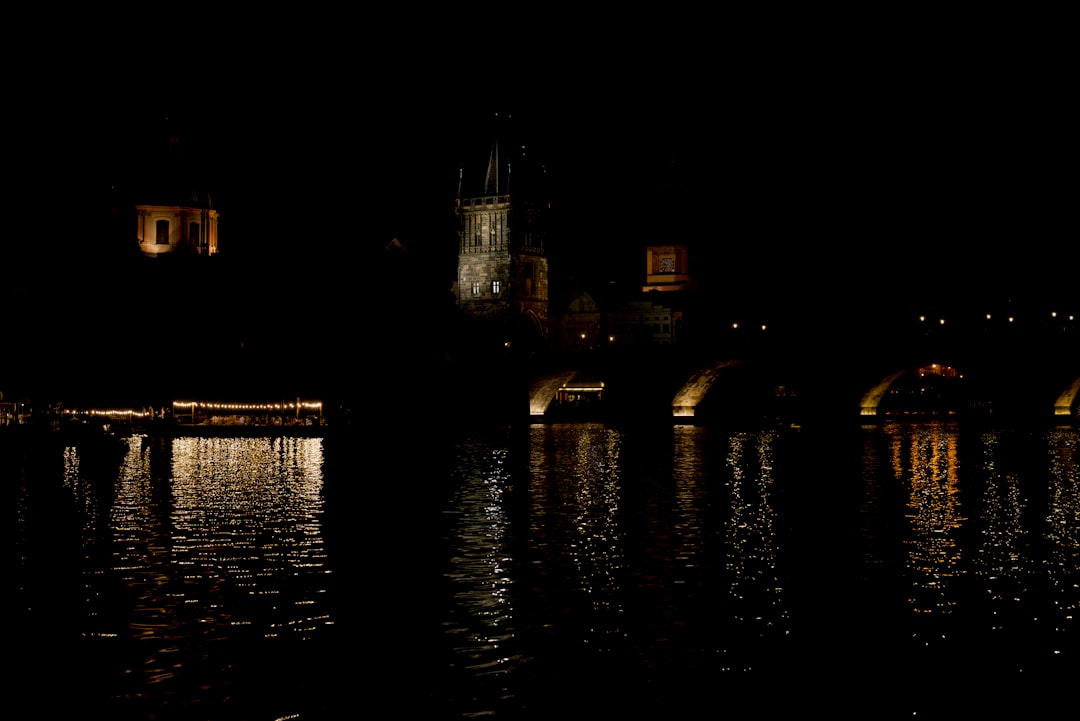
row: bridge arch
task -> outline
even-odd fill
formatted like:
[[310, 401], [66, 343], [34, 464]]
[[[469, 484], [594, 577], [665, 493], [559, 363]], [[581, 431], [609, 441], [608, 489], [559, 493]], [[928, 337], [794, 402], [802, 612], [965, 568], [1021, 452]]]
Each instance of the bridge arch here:
[[896, 371], [888, 375], [867, 391], [863, 395], [860, 401], [860, 416], [876, 416], [880, 405], [883, 398], [895, 381], [902, 376], [909, 372], [906, 368], [905, 370]]
[[1068, 417], [1072, 416], [1075, 408], [1078, 415], [1080, 415], [1080, 406], [1077, 406], [1077, 399], [1080, 394], [1080, 377], [1078, 377], [1066, 388], [1065, 388], [1055, 401], [1054, 410], [1055, 417]]
[[[787, 358], [788, 364], [762, 364], [748, 359], [729, 359], [694, 365], [635, 364], [609, 373], [595, 367], [578, 370], [563, 369], [532, 378], [529, 394], [529, 413], [534, 417], [565, 418], [568, 404], [558, 402], [560, 392], [592, 392], [598, 402], [588, 406], [590, 413], [612, 414], [616, 417], [668, 417], [704, 422], [740, 417], [801, 418], [846, 416], [854, 413], [866, 419], [893, 414], [1002, 416], [1043, 414], [1058, 418], [1080, 419], [1080, 380], [1073, 369], [1035, 368], [1030, 364], [1008, 364], [993, 356], [982, 359], [970, 376], [942, 363], [901, 367], [881, 357], [867, 367], [806, 357]], [[883, 376], [864, 374], [873, 364]]]
[[686, 381], [676, 393], [672, 401], [672, 417], [694, 417], [698, 407], [724, 370], [741, 366], [746, 363], [741, 360], [724, 360], [697, 371]]
[[881, 410], [882, 403], [888, 393], [896, 387], [898, 382], [909, 378], [930, 376], [951, 380], [963, 378], [961, 374], [952, 366], [940, 363], [931, 363], [913, 368], [906, 368], [890, 373], [862, 394], [859, 404], [859, 416], [877, 416]]
[[574, 370], [551, 373], [533, 381], [529, 391], [530, 416], [544, 416], [554, 401], [559, 389], [563, 387], [574, 379], [577, 374]]

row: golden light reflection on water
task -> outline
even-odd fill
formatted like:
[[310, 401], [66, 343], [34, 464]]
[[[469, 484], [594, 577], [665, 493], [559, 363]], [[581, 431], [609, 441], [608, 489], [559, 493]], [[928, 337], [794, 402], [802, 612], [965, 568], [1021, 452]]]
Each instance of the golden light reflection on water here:
[[[675, 516], [673, 526], [675, 533], [670, 534], [673, 546], [673, 558], [680, 569], [679, 577], [675, 578], [675, 583], [700, 583], [706, 542], [705, 515], [708, 504], [708, 486], [703, 454], [703, 444], [708, 433], [705, 428], [687, 425], [676, 425], [673, 430], [673, 477], [675, 484], [675, 495], [674, 502]], [[656, 534], [662, 533], [664, 529], [656, 528]]]
[[777, 435], [774, 430], [754, 433], [733, 433], [729, 441], [726, 465], [729, 474], [727, 484], [731, 491], [730, 514], [726, 523], [726, 556], [734, 618], [747, 627], [743, 632], [752, 638], [767, 638], [784, 635], [787, 631], [788, 612], [783, 601], [783, 585], [777, 574], [777, 540], [775, 528], [776, 513], [772, 503], [774, 457]]
[[[326, 583], [317, 583], [318, 576], [329, 573], [321, 535], [322, 495], [321, 438], [178, 438], [173, 440], [171, 555], [177, 565], [184, 569], [184, 602], [205, 605], [200, 595], [207, 590], [213, 603], [216, 587], [223, 583], [255, 600], [252, 616], [260, 618], [266, 635], [292, 634], [306, 637], [331, 620], [321, 611], [318, 601], [326, 591]], [[223, 607], [232, 624], [253, 622], [251, 617]], [[283, 582], [295, 577], [317, 580], [313, 585]]]
[[[1013, 616], [1021, 606], [1030, 586], [1027, 576], [1030, 560], [1026, 555], [1030, 542], [1025, 531], [1023, 518], [1025, 503], [1018, 474], [1002, 462], [1001, 456], [1007, 443], [999, 430], [988, 430], [981, 433], [978, 440], [979, 460], [978, 475], [982, 480], [981, 492], [974, 499], [980, 536], [973, 559], [973, 569], [989, 605], [990, 630], [997, 632], [1009, 632]], [[969, 475], [974, 481], [975, 473]]]
[[[65, 481], [84, 505], [84, 539], [85, 635], [89, 638], [140, 641], [141, 652], [128, 669], [133, 682], [154, 685], [169, 681], [191, 666], [204, 667], [208, 661], [197, 649], [237, 634], [308, 639], [333, 621], [322, 604], [329, 580], [321, 531], [322, 503], [321, 438], [199, 438], [151, 439], [138, 435], [128, 438], [128, 449], [114, 477], [88, 478], [85, 459], [74, 447], [64, 451]], [[220, 685], [223, 669], [202, 669], [217, 678], [211, 685]]]
[[[619, 637], [622, 633], [618, 619], [623, 610], [618, 593], [626, 566], [625, 537], [619, 518], [620, 502], [621, 439], [618, 433], [601, 425], [542, 425], [536, 428], [530, 455], [531, 533], [550, 551], [556, 551], [551, 542], [558, 543], [559, 564], [577, 591], [583, 593], [592, 611], [611, 621], [612, 625], [605, 625], [605, 635]], [[591, 641], [603, 643], [600, 638]]]
[[957, 427], [946, 423], [889, 425], [885, 431], [891, 436], [893, 473], [907, 488], [906, 514], [910, 532], [904, 541], [907, 551], [907, 566], [910, 577], [907, 602], [914, 614], [913, 637], [925, 646], [947, 642], [944, 619], [952, 614], [956, 606], [956, 583], [960, 572], [961, 551], [957, 538], [958, 532], [966, 519], [961, 515], [961, 500], [958, 483]]
[[[446, 575], [451, 584], [454, 603], [451, 616], [444, 621], [444, 631], [451, 639], [451, 646], [463, 668], [480, 677], [493, 678], [495, 683], [522, 662], [521, 655], [515, 645], [515, 612], [511, 591], [515, 579], [512, 575], [511, 520], [508, 507], [512, 481], [509, 466], [510, 450], [503, 440], [492, 442], [478, 441], [461, 444], [459, 448], [459, 476], [448, 504], [449, 565]], [[513, 694], [509, 689], [500, 688], [498, 695], [509, 699]]]
[[445, 626], [464, 668], [498, 686], [498, 696], [505, 700], [519, 694], [511, 673], [536, 661], [527, 649], [550, 645], [569, 655], [562, 662], [600, 675], [613, 659], [632, 659], [644, 669], [688, 664], [747, 671], [763, 644], [787, 634], [788, 612], [777, 568], [778, 544], [773, 500], [775, 432], [720, 433], [694, 426], [675, 426], [669, 435], [633, 436], [601, 424], [534, 424], [520, 446], [509, 438], [475, 438], [455, 448], [456, 466], [461, 472], [448, 503], [451, 563], [448, 575], [454, 587], [455, 606]]
[[[1062, 426], [1052, 430], [1048, 438], [1050, 489], [1046, 526], [1046, 536], [1049, 546], [1048, 574], [1053, 613], [1052, 628], [1059, 653], [1066, 653], [1066, 647], [1080, 630], [1080, 542], [1080, 431], [1075, 427]], [[1073, 640], [1067, 651], [1075, 654], [1080, 652]]]
[[[474, 438], [455, 446], [456, 477], [448, 504], [449, 578], [455, 603], [443, 627], [461, 664], [478, 683], [494, 684], [496, 690], [477, 694], [507, 703], [521, 693], [514, 683], [514, 672], [534, 662], [526, 635], [534, 641], [552, 632], [563, 633], [558, 610], [546, 607], [564, 592], [587, 606], [579, 642], [590, 648], [610, 648], [613, 639], [623, 636], [618, 619], [623, 611], [618, 595], [625, 562], [619, 523], [619, 435], [600, 426], [533, 425], [526, 439], [500, 435]], [[531, 620], [520, 622], [517, 602], [532, 589], [545, 588], [544, 595], [530, 603]], [[495, 713], [486, 706], [471, 711], [478, 714]]]
[[[908, 585], [906, 603], [911, 613], [911, 634], [918, 647], [947, 653], [926, 658], [950, 658], [977, 643], [982, 650], [977, 660], [1023, 673], [1038, 667], [1048, 671], [1077, 661], [1076, 620], [1080, 605], [1080, 473], [1077, 461], [1078, 429], [1066, 426], [1048, 430], [1045, 436], [1029, 429], [960, 427], [954, 423], [887, 423], [880, 429], [887, 440], [890, 475], [907, 494], [904, 502], [907, 531], [902, 540]], [[873, 516], [866, 532], [873, 534], [887, 516], [887, 494], [881, 494], [873, 443], [867, 443], [863, 455], [870, 502], [863, 511]]]
[[956, 603], [953, 588], [961, 556], [956, 534], [966, 520], [961, 514], [961, 500], [958, 480], [957, 427], [947, 423], [922, 424], [889, 424], [885, 430], [891, 437], [893, 473], [907, 486], [908, 496], [906, 504], [910, 535], [906, 540], [908, 564], [912, 576], [909, 603], [915, 613], [936, 616], [951, 614]]

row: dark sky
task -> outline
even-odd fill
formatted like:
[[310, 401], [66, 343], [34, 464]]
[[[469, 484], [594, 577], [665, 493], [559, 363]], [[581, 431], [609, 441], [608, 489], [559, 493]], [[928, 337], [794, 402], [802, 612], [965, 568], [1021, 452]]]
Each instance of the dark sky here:
[[[1077, 119], [1065, 49], [1041, 24], [1021, 28], [1011, 19], [865, 18], [861, 27], [851, 18], [699, 18], [675, 15], [626, 19], [618, 32], [602, 17], [551, 18], [493, 28], [439, 19], [426, 34], [392, 21], [358, 24], [333, 16], [295, 20], [267, 18], [154, 37], [154, 52], [124, 33], [38, 47], [12, 82], [8, 129], [10, 206], [23, 212], [4, 242], [0, 264], [17, 296], [80, 303], [97, 260], [93, 249], [109, 205], [110, 185], [130, 179], [166, 116], [181, 128], [184, 145], [203, 154], [221, 219], [221, 254], [251, 277], [297, 277], [304, 297], [316, 297], [321, 282], [355, 287], [356, 270], [393, 237], [434, 263], [453, 257], [452, 206], [459, 165], [484, 160], [500, 112], [548, 168], [558, 202], [560, 268], [600, 282], [637, 275], [644, 242], [688, 242], [695, 252], [695, 272], [708, 279], [719, 300], [760, 298], [798, 306], [813, 300], [864, 306], [867, 293], [899, 304], [912, 297], [932, 304], [994, 296], [1047, 296], [1076, 304], [1077, 233], [1074, 209]], [[37, 300], [16, 307], [14, 330], [48, 334], [64, 317], [42, 313]], [[102, 316], [143, 303], [147, 293], [169, 294], [150, 285], [108, 294]], [[524, 37], [500, 34], [524, 27]]]
[[592, 43], [579, 38], [536, 57], [486, 58], [472, 45], [439, 44], [427, 55], [407, 46], [364, 47], [362, 35], [348, 45], [311, 37], [293, 45], [247, 40], [203, 65], [187, 57], [108, 56], [84, 58], [49, 85], [29, 85], [11, 148], [26, 158], [24, 190], [36, 200], [70, 192], [93, 204], [102, 184], [124, 176], [166, 116], [181, 127], [186, 146], [206, 154], [208, 175], [222, 214], [222, 248], [248, 254], [315, 257], [398, 238], [411, 247], [454, 241], [435, 237], [448, 222], [458, 166], [486, 153], [496, 111], [509, 116], [550, 170], [568, 228], [562, 242], [589, 255], [639, 243], [645, 234], [658, 240], [690, 240], [710, 262], [716, 257], [745, 263], [743, 274], [758, 275], [762, 263], [797, 277], [835, 278], [848, 258], [890, 262], [880, 273], [924, 267], [928, 252], [938, 259], [935, 274], [974, 257], [1000, 271], [1040, 267], [1075, 236], [1067, 210], [1070, 176], [1076, 160], [1075, 113], [1054, 46], [1012, 49], [999, 38], [979, 44], [916, 36], [792, 42], [792, 34], [729, 45], [668, 37], [665, 47], [629, 39]]

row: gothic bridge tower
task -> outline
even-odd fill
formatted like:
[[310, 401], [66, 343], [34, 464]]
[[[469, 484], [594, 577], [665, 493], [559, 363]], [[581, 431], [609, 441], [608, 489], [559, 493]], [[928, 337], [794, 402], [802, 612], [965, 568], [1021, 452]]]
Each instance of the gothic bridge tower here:
[[546, 197], [543, 168], [534, 163], [521, 145], [507, 151], [496, 137], [482, 177], [469, 178], [461, 168], [455, 208], [458, 234], [458, 266], [456, 282], [456, 304], [466, 317], [486, 324], [506, 337], [543, 343], [548, 331], [549, 271], [546, 247], [550, 204]]

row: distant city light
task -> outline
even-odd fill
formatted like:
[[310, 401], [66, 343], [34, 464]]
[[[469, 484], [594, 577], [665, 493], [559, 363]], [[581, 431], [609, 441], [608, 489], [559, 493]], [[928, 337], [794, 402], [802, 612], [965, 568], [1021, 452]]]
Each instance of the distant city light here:
[[196, 408], [210, 410], [249, 411], [278, 411], [288, 409], [318, 410], [322, 408], [322, 401], [304, 401], [284, 403], [231, 403], [188, 401], [173, 401], [173, 407], [179, 409], [192, 409]]
[[69, 415], [75, 415], [105, 417], [114, 419], [119, 418], [127, 418], [132, 419], [149, 417], [151, 413], [147, 410], [123, 409], [87, 409], [83, 410], [65, 409], [63, 412]]

